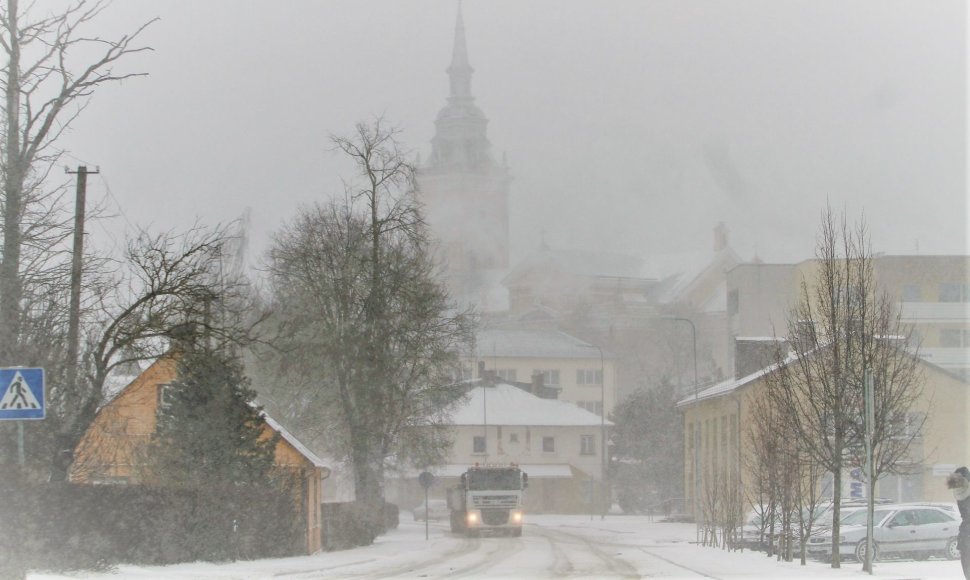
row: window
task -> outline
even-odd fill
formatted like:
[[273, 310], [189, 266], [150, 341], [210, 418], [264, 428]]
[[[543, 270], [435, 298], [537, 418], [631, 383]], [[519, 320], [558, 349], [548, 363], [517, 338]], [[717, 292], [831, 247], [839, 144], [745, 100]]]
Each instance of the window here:
[[939, 302], [966, 302], [970, 301], [970, 285], [957, 283], [943, 283], [939, 285]]
[[516, 382], [517, 376], [516, 369], [497, 369], [496, 373], [498, 377], [507, 382]]
[[478, 454], [482, 454], [486, 452], [486, 440], [484, 436], [473, 436], [473, 453]]
[[555, 437], [542, 437], [542, 451], [548, 453], [555, 452]]
[[172, 385], [168, 384], [163, 384], [158, 386], [158, 393], [157, 412], [160, 413], [169, 409], [173, 402], [173, 396]]
[[583, 455], [596, 455], [595, 437], [592, 435], [581, 435], [581, 449], [580, 453]]
[[956, 519], [942, 511], [934, 509], [921, 509], [917, 511], [920, 525], [940, 523], [947, 523], [953, 521]]
[[598, 415], [602, 415], [602, 401], [580, 401], [575, 404], [581, 408], [590, 412]]
[[960, 348], [970, 346], [970, 332], [966, 329], [940, 329], [940, 347]]
[[542, 376], [543, 385], [548, 386], [560, 386], [560, 371], [557, 369], [535, 369], [532, 373], [534, 377], [537, 374], [543, 375]]
[[509, 437], [509, 442], [512, 443], [517, 443], [519, 442], [519, 438], [517, 433], [511, 433]]
[[603, 384], [603, 374], [602, 369], [577, 369], [576, 376], [576, 384], [581, 386], [586, 385], [594, 385], [598, 386]]
[[901, 301], [906, 302], [917, 302], [921, 301], [921, 290], [920, 286], [913, 284], [907, 284], [902, 287]]

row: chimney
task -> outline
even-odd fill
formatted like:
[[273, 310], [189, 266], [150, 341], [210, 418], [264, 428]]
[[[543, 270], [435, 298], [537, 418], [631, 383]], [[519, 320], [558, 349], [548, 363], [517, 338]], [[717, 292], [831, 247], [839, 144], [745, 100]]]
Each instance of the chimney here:
[[717, 226], [714, 229], [714, 251], [719, 252], [728, 247], [728, 230], [723, 222], [718, 222]]
[[540, 373], [534, 373], [531, 378], [531, 392], [534, 396], [540, 397], [544, 387], [543, 382], [543, 375]]
[[786, 355], [790, 349], [785, 339], [770, 337], [734, 337], [734, 355], [735, 378], [739, 379], [766, 368], [775, 362], [776, 351], [780, 346]]

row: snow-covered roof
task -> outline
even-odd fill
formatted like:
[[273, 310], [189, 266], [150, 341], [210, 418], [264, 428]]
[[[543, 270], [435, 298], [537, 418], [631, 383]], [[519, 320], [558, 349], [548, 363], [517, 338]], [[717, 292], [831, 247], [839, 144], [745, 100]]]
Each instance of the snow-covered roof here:
[[[560, 331], [535, 329], [508, 329], [492, 328], [479, 331], [476, 336], [476, 353], [479, 358], [496, 357], [547, 358], [600, 358], [600, 351], [596, 346]], [[611, 354], [604, 350], [603, 357], [612, 358]]]
[[285, 440], [316, 467], [329, 469], [329, 466], [287, 430], [278, 422], [263, 411], [262, 410], [261, 415], [268, 425], [274, 430], [279, 433], [284, 440]]
[[545, 268], [580, 276], [645, 279], [643, 258], [615, 253], [580, 250], [561, 250], [542, 247], [530, 254], [511, 271], [504, 281], [507, 284], [527, 272]]
[[[504, 383], [499, 383], [493, 386], [478, 386], [471, 389], [462, 405], [452, 414], [451, 423], [456, 426], [481, 425], [486, 424], [490, 425], [543, 426], [600, 426], [602, 420], [600, 416], [570, 403], [558, 400], [540, 398], [515, 386]], [[603, 421], [604, 425], [613, 425], [608, 421]]]
[[718, 397], [732, 392], [754, 381], [771, 373], [780, 368], [793, 362], [799, 355], [796, 353], [791, 353], [780, 363], [774, 363], [750, 374], [744, 377], [726, 380], [705, 389], [695, 394], [684, 398], [677, 403], [676, 407], [686, 406], [696, 402]]

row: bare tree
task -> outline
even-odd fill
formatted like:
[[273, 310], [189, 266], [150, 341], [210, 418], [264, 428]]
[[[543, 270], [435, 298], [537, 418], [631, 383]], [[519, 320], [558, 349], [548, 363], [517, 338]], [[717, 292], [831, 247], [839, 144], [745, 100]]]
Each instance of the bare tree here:
[[113, 274], [90, 282], [89, 302], [85, 310], [86, 345], [83, 355], [83, 379], [72, 385], [53, 383], [49, 390], [49, 404], [54, 416], [50, 427], [55, 430], [50, 468], [52, 480], [66, 479], [77, 445], [107, 397], [106, 384], [111, 371], [122, 365], [156, 358], [165, 352], [177, 338], [212, 341], [217, 344], [248, 344], [251, 328], [262, 319], [254, 315], [244, 279], [222, 277], [223, 248], [230, 237], [224, 228], [207, 229], [197, 226], [184, 233], [141, 234], [129, 242], [125, 256]]
[[358, 124], [353, 138], [333, 138], [336, 148], [354, 163], [358, 173], [342, 200], [301, 210], [297, 218], [278, 233], [269, 258], [278, 334], [277, 345], [285, 354], [277, 368], [297, 375], [299, 383], [320, 392], [267, 392], [267, 396], [292, 409], [294, 400], [319, 402], [322, 412], [332, 411], [319, 420], [333, 427], [327, 434], [337, 453], [348, 457], [353, 465], [357, 499], [365, 510], [366, 524], [373, 537], [380, 530], [385, 463], [392, 454], [403, 463], [409, 450], [430, 450], [429, 439], [439, 444], [444, 410], [464, 393], [453, 384], [450, 373], [462, 345], [470, 341], [471, 321], [467, 314], [455, 312], [431, 257], [426, 228], [413, 195], [412, 168], [397, 140], [397, 131], [386, 127], [382, 119]]
[[[17, 0], [7, 0], [0, 10], [0, 45], [7, 59], [1, 79], [5, 95], [3, 120], [4, 140], [0, 157], [3, 185], [3, 258], [0, 262], [0, 362], [20, 363], [21, 326], [24, 294], [24, 246], [44, 239], [45, 227], [38, 217], [56, 215], [58, 196], [44, 190], [44, 182], [61, 155], [54, 144], [84, 107], [98, 86], [145, 74], [115, 72], [114, 67], [124, 56], [151, 49], [132, 44], [150, 22], [115, 41], [83, 35], [83, 31], [104, 9], [106, 2], [79, 0], [58, 13], [38, 14], [42, 10], [35, 2], [22, 10]], [[74, 66], [70, 60], [72, 56], [92, 49], [96, 55], [87, 65]]]
[[857, 466], [863, 444], [863, 388], [865, 372], [869, 370], [875, 379], [874, 467], [870, 479], [870, 494], [879, 475], [901, 469], [913, 441], [921, 431], [922, 421], [913, 422], [910, 411], [923, 389], [916, 356], [904, 350], [905, 335], [890, 296], [877, 290], [872, 268], [872, 255], [864, 222], [851, 229], [844, 218], [838, 223], [829, 208], [823, 214], [817, 249], [816, 270], [813, 277], [802, 281], [798, 302], [789, 314], [788, 331], [790, 344], [795, 350], [793, 355], [779, 348], [776, 356], [777, 369], [769, 376], [771, 400], [795, 429], [800, 445], [823, 468], [833, 474], [832, 568], [841, 567], [838, 547], [842, 473], [848, 466]]

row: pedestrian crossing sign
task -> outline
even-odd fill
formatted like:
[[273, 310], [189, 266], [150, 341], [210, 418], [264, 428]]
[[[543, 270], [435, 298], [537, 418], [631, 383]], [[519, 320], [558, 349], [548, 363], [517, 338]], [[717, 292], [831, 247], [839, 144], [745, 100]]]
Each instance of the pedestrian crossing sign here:
[[0, 368], [0, 420], [31, 420], [44, 419], [46, 411], [44, 368]]

